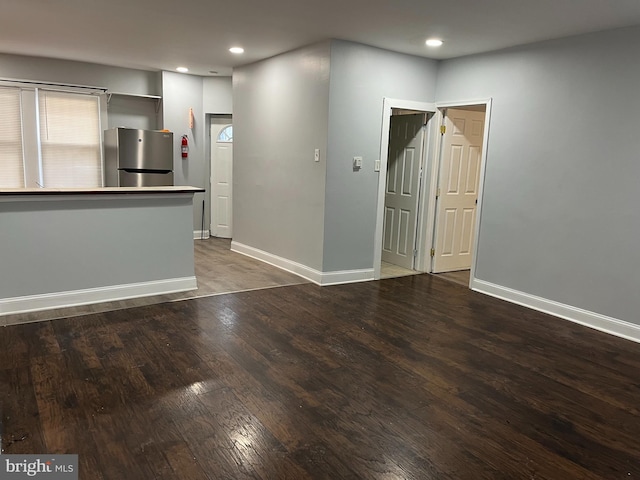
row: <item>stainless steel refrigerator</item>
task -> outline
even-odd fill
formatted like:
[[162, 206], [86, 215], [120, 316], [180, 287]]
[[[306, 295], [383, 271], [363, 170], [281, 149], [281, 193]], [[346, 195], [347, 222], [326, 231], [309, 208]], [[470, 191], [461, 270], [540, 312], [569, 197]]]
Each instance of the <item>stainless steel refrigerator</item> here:
[[170, 186], [174, 184], [173, 171], [173, 133], [169, 132], [133, 129], [120, 127], [107, 130], [104, 133], [105, 166], [104, 170], [105, 186], [110, 187], [117, 187]]

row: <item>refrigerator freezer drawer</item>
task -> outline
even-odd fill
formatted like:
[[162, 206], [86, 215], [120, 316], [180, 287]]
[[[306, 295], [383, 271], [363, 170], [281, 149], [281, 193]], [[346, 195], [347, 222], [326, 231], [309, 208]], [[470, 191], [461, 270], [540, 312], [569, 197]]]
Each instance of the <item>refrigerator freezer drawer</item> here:
[[119, 186], [124, 187], [134, 187], [157, 186], [174, 186], [173, 172], [161, 173], [139, 172], [134, 172], [119, 170]]

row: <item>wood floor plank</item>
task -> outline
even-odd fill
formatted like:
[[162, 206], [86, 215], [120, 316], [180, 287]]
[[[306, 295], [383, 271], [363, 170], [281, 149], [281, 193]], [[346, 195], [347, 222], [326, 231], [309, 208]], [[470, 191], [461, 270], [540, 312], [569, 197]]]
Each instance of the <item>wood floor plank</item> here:
[[248, 410], [244, 404], [230, 388], [223, 388], [210, 391], [199, 395], [198, 399], [207, 410], [208, 414], [231, 441], [250, 465], [253, 470], [264, 480], [275, 478], [303, 480], [309, 476], [300, 466], [291, 460], [286, 449], [257, 418]]
[[0, 428], [0, 434], [2, 442], [0, 446], [0, 452], [5, 449], [18, 453], [45, 453], [47, 450], [43, 436], [43, 431], [40, 424], [38, 407], [32, 383], [29, 367], [16, 367], [12, 369], [0, 369], [0, 425], [12, 425], [11, 429]]

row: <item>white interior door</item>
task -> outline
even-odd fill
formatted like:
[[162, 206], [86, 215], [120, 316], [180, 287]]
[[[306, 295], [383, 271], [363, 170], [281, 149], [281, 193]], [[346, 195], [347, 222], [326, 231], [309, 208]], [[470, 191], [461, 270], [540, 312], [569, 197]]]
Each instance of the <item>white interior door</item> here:
[[232, 238], [232, 149], [233, 143], [232, 126], [228, 124], [220, 125], [212, 123], [211, 128], [211, 220], [210, 228], [212, 237]]
[[485, 112], [448, 108], [445, 117], [445, 131], [443, 137], [436, 209], [433, 273], [470, 269], [474, 236], [476, 208], [481, 167]]
[[390, 130], [383, 230], [382, 255], [382, 261], [390, 263], [410, 269], [414, 269], [414, 254], [419, 195], [421, 161], [424, 142], [424, 114], [419, 114], [391, 116]]

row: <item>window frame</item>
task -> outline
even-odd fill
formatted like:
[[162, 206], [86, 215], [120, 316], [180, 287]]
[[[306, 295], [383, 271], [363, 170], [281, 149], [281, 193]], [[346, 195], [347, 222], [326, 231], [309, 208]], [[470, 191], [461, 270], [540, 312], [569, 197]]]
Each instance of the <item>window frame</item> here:
[[0, 86], [17, 88], [20, 93], [23, 165], [24, 175], [24, 188], [45, 188], [43, 169], [40, 135], [40, 124], [39, 95], [41, 91], [51, 91], [72, 94], [97, 96], [98, 110], [98, 144], [100, 177], [98, 187], [104, 186], [104, 166], [103, 135], [104, 125], [107, 125], [107, 88], [97, 87], [46, 83], [26, 80], [0, 79]]
[[[216, 139], [216, 143], [233, 143], [233, 126], [234, 125], [230, 124], [224, 127], [219, 131]], [[223, 134], [228, 138], [225, 139], [220, 139]], [[226, 133], [227, 131], [231, 131], [231, 135], [230, 136]]]

